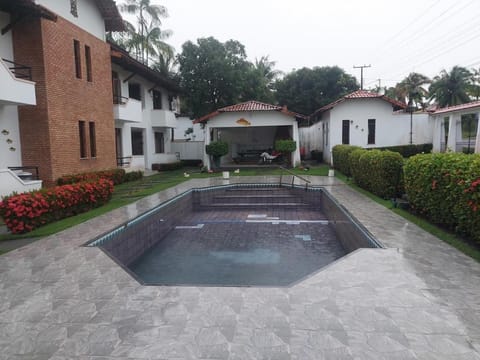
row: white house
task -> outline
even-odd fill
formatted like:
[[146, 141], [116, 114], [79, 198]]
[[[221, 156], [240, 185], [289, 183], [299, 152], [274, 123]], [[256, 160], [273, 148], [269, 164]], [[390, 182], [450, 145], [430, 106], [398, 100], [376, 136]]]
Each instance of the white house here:
[[113, 97], [114, 107], [116, 153], [118, 165], [137, 170], [152, 169], [152, 165], [176, 162], [178, 158], [175, 152], [171, 148], [173, 130], [177, 125], [176, 115], [179, 107], [178, 98], [179, 89], [176, 84], [158, 72], [153, 70], [129, 56], [126, 51], [112, 44], [111, 48]]
[[382, 95], [364, 90], [359, 90], [340, 98], [340, 99], [317, 110], [309, 117], [314, 123], [311, 127], [322, 134], [321, 144], [316, 148], [313, 144], [308, 145], [314, 149], [322, 149], [324, 160], [329, 163], [331, 162], [331, 150], [335, 145], [342, 144], [356, 145], [365, 148], [393, 146], [398, 145], [432, 143], [433, 122], [426, 113], [410, 113], [406, 112], [407, 105]]
[[[277, 106], [253, 101], [243, 103], [225, 107], [195, 120], [194, 124], [204, 123], [205, 129], [205, 146], [212, 141], [221, 140], [229, 143], [229, 153], [222, 158], [222, 166], [247, 159], [254, 162], [258, 162], [261, 153], [274, 148], [275, 141], [281, 139], [293, 139], [297, 145], [296, 151], [291, 154], [291, 163], [295, 165], [300, 162], [298, 120], [306, 118], [304, 116], [290, 111], [285, 107]], [[208, 155], [204, 153], [204, 164], [210, 169], [210, 160]]]
[[480, 101], [475, 101], [469, 103], [438, 109], [431, 114], [434, 123], [433, 146], [433, 151], [438, 152], [442, 152], [448, 149], [452, 151], [459, 152], [463, 151], [480, 153], [480, 128], [478, 125], [480, 114]]

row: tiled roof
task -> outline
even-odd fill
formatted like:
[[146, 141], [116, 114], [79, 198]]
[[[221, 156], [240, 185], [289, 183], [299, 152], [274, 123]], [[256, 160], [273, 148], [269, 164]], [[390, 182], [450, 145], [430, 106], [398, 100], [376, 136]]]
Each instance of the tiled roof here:
[[205, 122], [214, 117], [222, 113], [227, 112], [237, 112], [260, 111], [278, 111], [285, 114], [293, 117], [302, 119], [306, 118], [305, 116], [294, 112], [289, 111], [286, 106], [283, 107], [264, 103], [257, 101], [252, 100], [247, 102], [237, 104], [221, 108], [213, 112], [195, 120], [194, 123], [198, 123]]
[[[31, 14], [43, 17], [55, 21], [57, 16], [51, 11], [40, 5], [36, 4], [34, 0], [0, 0], [0, 10], [12, 13], [27, 14]], [[125, 29], [122, 17], [121, 16], [114, 0], [94, 0], [105, 22], [105, 31], [124, 31]]]
[[97, 5], [104, 19], [105, 23], [105, 31], [125, 31], [125, 25], [114, 0], [96, 0]]
[[439, 114], [457, 111], [467, 110], [472, 108], [479, 107], [480, 107], [480, 101], [474, 101], [467, 103], [453, 106], [442, 108], [439, 109], [433, 112], [433, 114]]
[[152, 69], [130, 56], [127, 51], [115, 44], [109, 42], [111, 49], [111, 59], [112, 63], [116, 64], [127, 70], [139, 75], [155, 84], [173, 92], [173, 93], [177, 94], [181, 93], [181, 90], [177, 83], [170, 79], [165, 76], [159, 72]]
[[326, 105], [319, 109], [314, 112], [311, 116], [324, 112], [331, 109], [337, 105], [347, 100], [354, 99], [365, 99], [376, 98], [381, 99], [390, 103], [395, 107], [402, 109], [406, 109], [407, 105], [399, 101], [395, 100], [383, 95], [365, 90], [358, 90], [351, 93], [331, 103]]

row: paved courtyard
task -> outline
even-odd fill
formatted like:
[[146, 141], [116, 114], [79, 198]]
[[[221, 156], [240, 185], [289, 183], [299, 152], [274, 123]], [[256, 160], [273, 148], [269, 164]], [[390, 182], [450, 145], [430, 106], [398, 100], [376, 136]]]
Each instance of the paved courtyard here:
[[339, 260], [294, 286], [285, 288], [181, 287], [141, 286], [98, 248], [80, 247], [86, 241], [190, 188], [233, 182], [276, 182], [278, 177], [234, 177], [229, 180], [216, 179], [195, 179], [9, 253], [0, 257], [0, 359], [280, 359], [480, 359], [480, 265], [436, 238], [332, 178], [311, 177], [315, 184], [324, 185], [387, 249], [360, 249]]

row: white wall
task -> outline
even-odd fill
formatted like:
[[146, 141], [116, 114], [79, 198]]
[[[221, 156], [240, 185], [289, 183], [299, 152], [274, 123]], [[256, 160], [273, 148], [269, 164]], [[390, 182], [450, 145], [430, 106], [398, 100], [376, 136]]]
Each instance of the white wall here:
[[181, 160], [202, 160], [204, 156], [204, 145], [205, 147], [204, 141], [191, 141], [179, 140], [172, 142], [171, 147], [172, 152], [179, 154]]
[[[156, 112], [152, 112], [153, 106], [153, 99], [152, 92], [147, 91], [155, 85], [153, 83], [136, 75], [125, 83], [124, 80], [130, 76], [131, 72], [125, 70], [116, 64], [112, 64], [112, 70], [118, 73], [121, 86], [121, 96], [125, 97], [129, 96], [128, 83], [137, 83], [141, 85], [141, 107], [138, 111], [137, 122], [131, 122], [115, 120], [115, 127], [122, 129], [122, 156], [127, 157], [132, 155], [131, 135], [131, 128], [137, 128], [144, 129], [144, 154], [141, 158], [144, 162], [144, 168], [151, 169], [153, 163], [170, 163], [176, 161], [176, 156], [171, 147], [171, 128], [152, 126], [152, 117]], [[164, 154], [159, 154], [155, 153], [155, 144], [154, 131], [162, 132], [164, 137]], [[160, 91], [162, 95], [162, 108], [167, 111], [169, 110], [168, 91], [162, 88], [157, 86], [156, 90]], [[137, 157], [135, 166], [138, 167], [140, 161]]]
[[[184, 140], [189, 138], [193, 141], [204, 141], [205, 135], [204, 131], [200, 124], [193, 124], [193, 120], [188, 117], [184, 116], [179, 116], [181, 117], [177, 117], [177, 123], [176, 127], [174, 131], [174, 140]], [[185, 137], [185, 132], [188, 128], [192, 128], [194, 132]]]
[[317, 123], [307, 127], [303, 127], [299, 128], [300, 147], [302, 147], [305, 149], [305, 153], [308, 159], [310, 156], [310, 152], [313, 150], [323, 151], [323, 138], [322, 123]]
[[0, 199], [5, 196], [12, 194], [13, 192], [20, 193], [36, 190], [40, 189], [42, 185], [42, 180], [28, 181], [24, 182], [19, 178], [11, 171], [7, 169], [0, 169]]
[[105, 24], [102, 16], [96, 4], [95, 0], [77, 0], [77, 7], [78, 17], [74, 17], [70, 12], [70, 0], [36, 0], [36, 3], [41, 5], [93, 35], [100, 39], [105, 40]]
[[[12, 37], [11, 33], [13, 32], [9, 31], [4, 34], [0, 36], [0, 58], [4, 58], [12, 61], [14, 60], [13, 51]], [[8, 24], [10, 23], [10, 14], [0, 11], [0, 29], [4, 28]]]
[[12, 105], [0, 106], [0, 169], [9, 167], [10, 166], [22, 166], [20, 135], [19, 132], [17, 107]]

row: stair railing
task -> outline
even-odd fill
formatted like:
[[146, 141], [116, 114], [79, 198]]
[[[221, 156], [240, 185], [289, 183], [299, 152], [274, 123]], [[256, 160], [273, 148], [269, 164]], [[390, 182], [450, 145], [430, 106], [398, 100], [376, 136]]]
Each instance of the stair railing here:
[[[292, 175], [292, 180], [291, 185], [293, 188], [294, 184], [295, 178], [297, 178], [305, 182], [305, 190], [309, 189], [308, 188], [308, 186], [311, 182], [311, 181], [299, 175], [298, 175], [286, 168], [281, 166], [278, 166], [278, 168]], [[279, 184], [282, 185], [283, 181], [283, 171], [280, 176], [280, 180]]]

